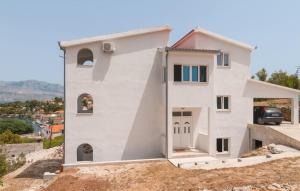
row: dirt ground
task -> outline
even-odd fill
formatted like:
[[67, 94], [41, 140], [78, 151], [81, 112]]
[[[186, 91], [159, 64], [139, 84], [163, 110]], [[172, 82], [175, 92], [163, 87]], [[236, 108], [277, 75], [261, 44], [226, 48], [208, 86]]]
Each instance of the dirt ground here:
[[[95, 191], [110, 190], [143, 190], [147, 191], [164, 190], [168, 190], [172, 191], [177, 190], [200, 190], [204, 189], [217, 190], [231, 189], [235, 187], [251, 185], [256, 186], [269, 185], [273, 183], [283, 184], [287, 183], [291, 185], [300, 185], [300, 157], [294, 158], [282, 159], [253, 166], [238, 168], [233, 168], [213, 170], [187, 170], [177, 168], [167, 161], [147, 162], [141, 163], [121, 164], [84, 167], [80, 167], [66, 170], [57, 177], [52, 182], [44, 191], [82, 191], [91, 190]], [[253, 189], [256, 190], [269, 190], [267, 189]]]

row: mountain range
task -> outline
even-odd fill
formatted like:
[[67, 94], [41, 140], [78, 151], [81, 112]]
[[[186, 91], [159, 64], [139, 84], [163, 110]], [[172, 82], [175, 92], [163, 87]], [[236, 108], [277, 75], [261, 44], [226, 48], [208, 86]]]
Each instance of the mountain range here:
[[24, 81], [0, 81], [0, 103], [16, 101], [36, 100], [42, 100], [51, 99], [55, 97], [63, 97], [64, 91], [64, 90], [63, 86], [59, 84], [55, 84], [41, 81], [33, 80], [28, 80]]

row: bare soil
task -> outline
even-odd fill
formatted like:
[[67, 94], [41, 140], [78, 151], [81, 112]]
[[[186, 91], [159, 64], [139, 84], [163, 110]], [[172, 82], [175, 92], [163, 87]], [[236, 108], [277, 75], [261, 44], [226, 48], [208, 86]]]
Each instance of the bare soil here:
[[254, 186], [269, 185], [273, 183], [283, 184], [288, 183], [294, 185], [300, 185], [300, 157], [283, 159], [264, 163], [258, 165], [239, 168], [232, 168], [213, 170], [187, 170], [177, 168], [167, 161], [148, 162], [140, 163], [122, 164], [81, 167], [67, 170], [59, 175], [44, 191], [71, 191], [75, 190], [78, 191], [91, 190], [95, 191], [110, 190], [144, 190], [148, 191], [163, 190], [191, 190], [189, 191], [205, 189], [218, 190], [230, 189], [236, 187], [251, 185]]

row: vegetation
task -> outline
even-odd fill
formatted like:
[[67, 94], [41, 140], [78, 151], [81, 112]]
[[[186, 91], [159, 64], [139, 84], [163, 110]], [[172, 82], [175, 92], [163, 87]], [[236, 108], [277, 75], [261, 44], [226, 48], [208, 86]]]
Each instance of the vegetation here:
[[257, 72], [256, 75], [260, 81], [266, 81], [267, 77], [267, 73], [265, 69], [266, 68], [263, 68]]
[[62, 145], [64, 141], [64, 136], [62, 135], [60, 136], [58, 136], [52, 139], [51, 142], [51, 146], [50, 144], [50, 140], [48, 139], [44, 139], [43, 143], [43, 147], [44, 149], [48, 149], [54, 147]]
[[0, 134], [0, 144], [12, 144], [27, 143], [31, 143], [36, 142], [36, 139], [25, 137], [21, 137], [20, 135], [12, 133], [10, 130], [6, 130], [6, 131]]
[[8, 130], [15, 134], [21, 134], [32, 133], [34, 129], [33, 128], [32, 126], [21, 120], [13, 119], [0, 119], [0, 133], [2, 133]]
[[268, 76], [267, 71], [263, 68], [255, 74], [260, 81], [266, 81], [270, 83], [279, 85], [287, 87], [296, 89], [300, 89], [300, 82], [297, 75], [293, 74], [288, 74], [288, 73], [281, 70], [273, 72], [270, 77], [271, 78], [267, 78]]
[[8, 171], [8, 166], [7, 164], [5, 155], [0, 151], [0, 185], [2, 185], [2, 178]]
[[18, 115], [24, 117], [29, 117], [29, 118], [37, 111], [43, 110], [46, 114], [48, 113], [52, 113], [56, 111], [64, 109], [63, 108], [63, 99], [61, 98], [56, 97], [53, 102], [45, 101], [40, 101], [34, 100], [22, 102], [20, 101], [5, 103], [0, 104], [0, 115], [13, 115], [11, 114]]

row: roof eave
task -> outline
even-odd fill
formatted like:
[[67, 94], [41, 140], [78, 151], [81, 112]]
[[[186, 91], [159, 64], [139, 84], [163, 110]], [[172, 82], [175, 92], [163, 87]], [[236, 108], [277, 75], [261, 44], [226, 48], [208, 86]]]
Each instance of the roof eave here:
[[300, 95], [300, 90], [287, 87], [279, 85], [266, 82], [253, 79], [248, 79], [249, 82], [253, 82], [259, 84], [261, 84], [273, 87], [282, 89], [288, 91], [295, 93], [299, 95]]
[[113, 39], [122, 38], [126, 37], [139, 35], [146, 34], [163, 31], [170, 31], [172, 30], [170, 26], [169, 25], [165, 25], [165, 26], [149, 28], [147, 29], [141, 29], [133, 30], [125, 32], [117, 33], [106, 35], [99, 36], [87, 38], [78, 39], [78, 40], [63, 41], [59, 41], [59, 45], [61, 48], [65, 48], [78, 45], [96, 42], [100, 41], [109, 40]]

